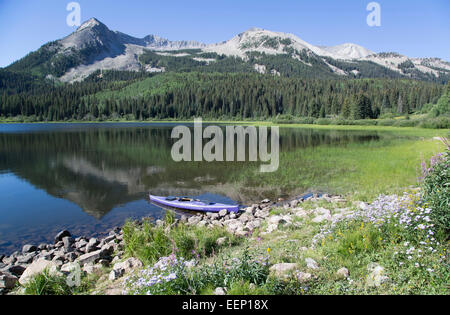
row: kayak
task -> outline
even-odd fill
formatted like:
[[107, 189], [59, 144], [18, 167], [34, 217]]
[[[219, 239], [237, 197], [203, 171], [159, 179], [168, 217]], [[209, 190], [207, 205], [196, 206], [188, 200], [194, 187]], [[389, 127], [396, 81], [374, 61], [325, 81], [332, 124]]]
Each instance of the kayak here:
[[202, 201], [197, 199], [178, 197], [163, 197], [150, 195], [150, 201], [160, 205], [166, 206], [178, 209], [185, 210], [204, 212], [220, 212], [221, 210], [225, 210], [236, 213], [240, 210], [238, 205], [233, 205], [218, 203]]

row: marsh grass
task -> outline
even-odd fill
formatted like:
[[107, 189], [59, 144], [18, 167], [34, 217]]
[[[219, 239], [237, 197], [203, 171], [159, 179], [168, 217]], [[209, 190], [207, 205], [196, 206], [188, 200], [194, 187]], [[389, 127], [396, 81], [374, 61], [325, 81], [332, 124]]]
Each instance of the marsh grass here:
[[268, 187], [279, 187], [286, 191], [291, 191], [293, 195], [302, 191], [313, 190], [336, 194], [343, 194], [357, 200], [369, 201], [383, 193], [399, 193], [410, 186], [417, 185], [420, 174], [420, 164], [421, 158], [428, 158], [443, 148], [442, 144], [436, 141], [411, 139], [388, 139], [377, 141], [358, 143], [353, 143], [343, 146], [332, 146], [324, 145], [317, 147], [311, 147], [280, 153], [280, 166], [277, 172], [261, 174], [255, 169], [247, 169], [240, 173], [236, 181], [248, 186], [253, 186], [259, 184]]

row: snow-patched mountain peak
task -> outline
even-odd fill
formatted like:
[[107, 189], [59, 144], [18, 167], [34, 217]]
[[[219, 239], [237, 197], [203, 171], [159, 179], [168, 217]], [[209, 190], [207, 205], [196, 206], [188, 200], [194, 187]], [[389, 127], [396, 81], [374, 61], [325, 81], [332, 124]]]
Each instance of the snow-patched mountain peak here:
[[269, 54], [286, 54], [289, 52], [296, 51], [300, 52], [306, 50], [322, 56], [330, 56], [329, 53], [319, 48], [304, 41], [295, 35], [287, 33], [270, 31], [260, 28], [254, 27], [238, 35], [227, 41], [217, 44], [210, 45], [205, 48], [206, 51], [213, 52], [229, 56], [237, 56], [245, 59], [247, 53], [252, 52], [257, 52]]
[[359, 45], [358, 45], [351, 43], [347, 43], [339, 45], [328, 47], [320, 47], [324, 50], [333, 55], [334, 58], [343, 59], [360, 59], [375, 54], [374, 52], [367, 49]]
[[83, 30], [91, 28], [102, 25], [106, 27], [105, 25], [95, 18], [92, 18], [82, 24], [80, 26], [76, 31], [78, 32]]

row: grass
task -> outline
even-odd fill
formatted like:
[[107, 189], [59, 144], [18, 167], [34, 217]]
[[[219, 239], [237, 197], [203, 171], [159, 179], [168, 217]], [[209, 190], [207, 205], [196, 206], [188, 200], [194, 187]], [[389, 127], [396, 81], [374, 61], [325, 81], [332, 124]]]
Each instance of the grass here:
[[74, 286], [72, 287], [67, 284], [67, 279], [64, 275], [60, 275], [51, 273], [47, 270], [41, 273], [36, 275], [23, 287], [23, 291], [25, 295], [84, 295], [89, 293], [94, 286], [97, 279], [97, 275], [84, 276], [82, 277], [80, 286]]
[[[164, 224], [156, 227], [149, 221], [145, 221], [140, 224], [136, 222], [128, 221], [123, 228], [125, 245], [125, 251], [126, 255], [140, 259], [146, 266], [156, 262], [161, 257], [168, 256], [172, 254], [188, 259], [206, 257], [213, 255], [220, 250], [220, 247], [236, 245], [240, 240], [231, 235], [222, 228], [217, 227], [210, 229], [203, 228], [196, 226], [190, 226], [183, 224], [173, 225], [174, 219], [172, 214], [168, 211]], [[217, 239], [227, 237], [227, 241], [221, 246], [217, 245]]]
[[427, 159], [442, 149], [442, 144], [436, 141], [411, 139], [385, 139], [387, 140], [374, 141], [337, 146], [324, 145], [317, 147], [311, 147], [280, 153], [280, 166], [278, 172], [262, 174], [255, 169], [246, 169], [241, 173], [237, 175], [236, 182], [248, 187], [262, 185], [266, 187], [277, 187], [284, 191], [291, 191], [292, 196], [310, 189], [329, 193], [344, 194], [353, 198], [368, 201], [383, 193], [397, 193], [413, 185], [417, 185], [420, 174], [420, 163], [422, 158]]

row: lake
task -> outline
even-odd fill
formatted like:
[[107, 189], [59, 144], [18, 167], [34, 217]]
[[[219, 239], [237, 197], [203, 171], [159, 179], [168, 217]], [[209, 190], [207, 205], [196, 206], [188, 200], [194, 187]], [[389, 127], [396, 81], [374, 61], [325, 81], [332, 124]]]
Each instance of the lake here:
[[[114, 227], [122, 225], [126, 219], [148, 217], [155, 220], [164, 216], [165, 211], [149, 203], [147, 194], [193, 196], [216, 202], [247, 204], [266, 198], [288, 197], [317, 187], [302, 187], [280, 191], [280, 187], [265, 187], [264, 183], [256, 181], [239, 185], [244, 170], [258, 169], [258, 163], [231, 162], [185, 162], [175, 163], [171, 158], [171, 149], [174, 142], [170, 136], [174, 124], [130, 123], [70, 124], [0, 124], [0, 254], [9, 254], [27, 244], [36, 244], [51, 242], [58, 231], [66, 229], [76, 236], [100, 236]], [[286, 153], [318, 146], [343, 146], [353, 143], [378, 142], [380, 138], [378, 132], [321, 130], [293, 128], [280, 128], [280, 151]], [[304, 174], [318, 170], [305, 168], [300, 171]]]

